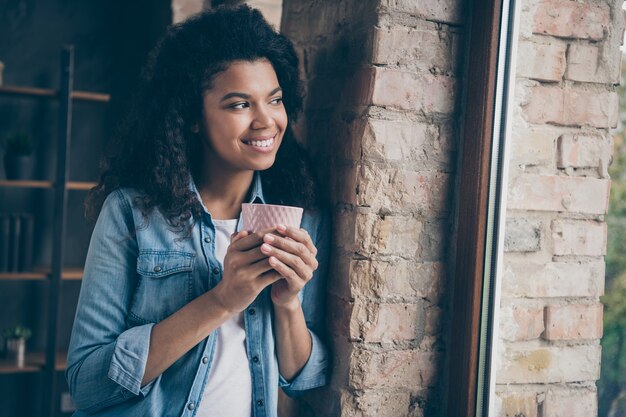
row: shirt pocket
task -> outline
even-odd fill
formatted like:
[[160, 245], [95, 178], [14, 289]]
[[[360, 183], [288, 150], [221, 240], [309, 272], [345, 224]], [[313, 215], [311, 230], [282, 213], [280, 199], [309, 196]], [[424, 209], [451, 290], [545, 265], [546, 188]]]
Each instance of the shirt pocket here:
[[141, 250], [137, 259], [137, 271], [139, 279], [131, 304], [129, 315], [130, 320], [138, 324], [155, 323], [160, 321], [172, 314], [191, 301], [193, 292], [193, 269], [195, 254], [185, 252], [169, 250]]

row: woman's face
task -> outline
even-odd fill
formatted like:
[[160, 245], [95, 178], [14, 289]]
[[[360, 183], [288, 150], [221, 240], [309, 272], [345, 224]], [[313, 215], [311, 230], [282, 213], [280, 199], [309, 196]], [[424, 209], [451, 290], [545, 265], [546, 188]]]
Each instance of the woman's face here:
[[268, 60], [263, 59], [252, 62], [244, 61], [235, 61], [224, 71], [216, 75], [212, 81], [212, 88], [203, 93], [203, 118], [202, 123], [204, 135], [205, 162], [223, 169], [240, 171], [245, 170], [265, 170], [273, 165], [277, 151], [281, 143], [288, 122], [286, 112], [282, 100], [282, 94], [275, 71]]

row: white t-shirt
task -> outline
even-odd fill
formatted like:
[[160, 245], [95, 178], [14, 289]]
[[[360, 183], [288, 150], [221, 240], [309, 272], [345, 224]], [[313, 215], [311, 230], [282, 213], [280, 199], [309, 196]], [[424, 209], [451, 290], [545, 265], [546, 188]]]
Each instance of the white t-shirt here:
[[[246, 348], [246, 338], [243, 311], [226, 320], [216, 331], [216, 345], [204, 392], [196, 415], [200, 417], [250, 417], [252, 413], [252, 380]], [[235, 232], [238, 219], [220, 220], [212, 219], [215, 226], [215, 256], [222, 265], [230, 240], [231, 234]]]

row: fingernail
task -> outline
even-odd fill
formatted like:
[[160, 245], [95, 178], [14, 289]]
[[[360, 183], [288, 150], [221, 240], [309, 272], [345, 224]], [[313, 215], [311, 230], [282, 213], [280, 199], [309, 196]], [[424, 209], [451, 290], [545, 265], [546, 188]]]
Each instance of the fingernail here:
[[275, 237], [270, 234], [266, 234], [265, 236], [265, 240], [269, 242], [273, 242], [275, 239]]
[[263, 250], [267, 252], [270, 252], [271, 251], [271, 247], [269, 245], [265, 244], [263, 244], [262, 247]]
[[277, 225], [277, 229], [282, 232], [286, 231], [287, 229], [288, 228], [284, 225], [282, 224], [278, 224], [280, 225]]

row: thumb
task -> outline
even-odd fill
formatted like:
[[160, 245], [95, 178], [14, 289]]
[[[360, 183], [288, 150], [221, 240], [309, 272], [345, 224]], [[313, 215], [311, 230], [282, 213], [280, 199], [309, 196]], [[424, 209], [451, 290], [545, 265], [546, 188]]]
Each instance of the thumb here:
[[231, 235], [231, 244], [246, 236], [247, 235], [247, 231], [243, 230], [242, 231], [236, 232], [232, 234]]

